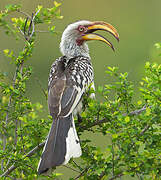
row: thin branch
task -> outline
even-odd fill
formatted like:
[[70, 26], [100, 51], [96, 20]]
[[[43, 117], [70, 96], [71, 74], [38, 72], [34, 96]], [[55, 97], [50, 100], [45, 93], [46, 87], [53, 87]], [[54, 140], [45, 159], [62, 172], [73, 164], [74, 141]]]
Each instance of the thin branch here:
[[[30, 151], [25, 155], [24, 154], [24, 159], [27, 157], [31, 157], [36, 151], [44, 146], [45, 142], [45, 141], [41, 143]], [[16, 164], [14, 164], [4, 172], [0, 177], [4, 177], [9, 175], [11, 172], [17, 168]]]
[[[45, 141], [43, 142], [34, 148], [24, 156], [24, 158], [29, 157], [31, 157], [36, 151], [44, 146], [45, 142]], [[110, 119], [103, 119], [97, 122], [93, 122], [95, 123], [90, 124], [90, 126], [86, 127], [84, 126], [82, 127], [84, 131], [85, 130], [99, 124], [104, 123], [110, 121]], [[0, 177], [3, 177], [9, 175], [13, 170], [17, 168], [16, 164], [14, 164], [9, 168], [8, 169], [8, 170], [3, 173]], [[133, 115], [137, 115], [146, 110], [146, 108], [144, 107], [139, 110], [133, 111], [130, 113], [128, 114]], [[76, 180], [82, 176], [83, 176], [85, 172], [87, 172], [89, 168], [87, 168], [83, 170], [75, 179]], [[140, 135], [142, 135], [148, 130], [150, 126], [149, 125], [147, 126], [141, 131]], [[118, 177], [124, 176], [123, 175], [123, 173], [121, 173], [115, 176], [108, 180], [112, 180], [117, 178]], [[103, 177], [105, 175], [103, 172], [101, 176]], [[126, 116], [125, 113], [124, 116]]]
[[[94, 126], [103, 124], [104, 123], [111, 122], [112, 121], [111, 118], [105, 118], [101, 120], [96, 120], [96, 121], [91, 123], [89, 122], [88, 126], [80, 126], [80, 129], [85, 130], [89, 129]], [[127, 114], [125, 113], [124, 112], [123, 116], [132, 115], [130, 116], [134, 115], [138, 115], [142, 113], [142, 112], [146, 110], [147, 107], [145, 105], [143, 108], [133, 111]]]
[[114, 145], [112, 141], [112, 174], [114, 177], [115, 171], [115, 161], [114, 163], [115, 156]]
[[18, 135], [17, 130], [18, 132], [18, 121], [16, 117], [15, 124], [15, 147], [17, 145], [17, 141]]
[[78, 179], [86, 173], [89, 169], [89, 167], [86, 167], [78, 176], [73, 179], [76, 180]]
[[[150, 127], [150, 125], [146, 125], [145, 127], [140, 133], [137, 137], [137, 139], [138, 141], [140, 136], [141, 137]], [[135, 142], [133, 142], [129, 148], [128, 151], [134, 146]]]
[[[133, 111], [129, 113], [129, 115], [139, 115], [141, 113], [146, 110], [147, 106], [145, 105], [144, 107], [138, 110]], [[127, 114], [123, 114], [123, 116], [126, 116]]]
[[109, 179], [109, 180], [113, 180], [120, 177], [124, 175], [124, 173], [122, 171], [120, 174], [116, 175]]
[[[19, 69], [20, 68], [20, 73], [22, 74], [23, 69], [24, 59], [21, 63], [20, 67], [19, 67], [17, 66], [14, 74], [13, 81], [12, 86], [13, 84], [13, 88], [15, 88], [15, 84], [17, 77], [17, 72]], [[12, 93], [9, 98], [9, 102], [8, 103], [6, 115], [5, 120], [6, 126], [8, 125], [9, 117], [9, 111], [11, 107], [12, 95]], [[5, 134], [3, 137], [3, 151], [5, 151], [7, 140], [7, 138]], [[18, 123], [16, 119], [15, 124], [16, 122], [15, 128], [16, 126], [15, 131], [15, 145], [17, 141], [17, 129]], [[4, 170], [3, 163], [4, 165], [4, 160], [2, 160], [1, 163], [1, 169], [2, 171]], [[24, 46], [23, 51], [25, 48]], [[27, 51], [26, 52], [27, 54]]]
[[[37, 14], [39, 13], [40, 9], [35, 13], [35, 15], [32, 14], [32, 17], [31, 17], [26, 13], [22, 11], [19, 9], [17, 9], [17, 13], [18, 12], [26, 16], [27, 17], [24, 28], [24, 33], [22, 32], [20, 28], [19, 29], [19, 30], [21, 33], [25, 38], [25, 39], [29, 41], [32, 37], [35, 31], [34, 20]], [[17, 78], [17, 72], [19, 69], [20, 68], [20, 71], [22, 75], [23, 69], [24, 60], [23, 60], [20, 65], [20, 67], [18, 67], [17, 65], [13, 79], [13, 89], [15, 86], [15, 82]], [[12, 98], [12, 93], [9, 98], [9, 100], [6, 113], [5, 122], [6, 126], [8, 125], [9, 117], [9, 112], [11, 104]], [[17, 132], [18, 124], [18, 120], [16, 120], [15, 123], [15, 146], [17, 143]], [[25, 33], [28, 19], [30, 19], [31, 20], [30, 25], [28, 30], [28, 34], [29, 38], [26, 38], [26, 37]], [[3, 136], [3, 150], [4, 152], [6, 148], [7, 138], [5, 134]], [[17, 167], [13, 165], [7, 170], [9, 172], [14, 170]], [[1, 164], [1, 170], [4, 171], [4, 159], [2, 159]], [[32, 25], [32, 31], [30, 34], [31, 27]]]
[[112, 121], [110, 120], [112, 119], [105, 118], [104, 119], [90, 123], [89, 122], [88, 126], [80, 126], [79, 128], [82, 130], [87, 130], [97, 125], [98, 125]]
[[[149, 129], [150, 125], [147, 125], [140, 133], [138, 137], [142, 136], [145, 132]], [[113, 180], [120, 177], [124, 175], [124, 174], [122, 171], [121, 173], [115, 176], [114, 176], [108, 180]], [[105, 175], [105, 172], [101, 172], [103, 173], [99, 176], [102, 177]], [[133, 147], [134, 143], [132, 143], [131, 147], [128, 149], [131, 149]], [[136, 167], [132, 169], [132, 170], [136, 169]], [[119, 158], [118, 156], [117, 161]], [[140, 112], [142, 112], [141, 110]], [[100, 179], [101, 179], [101, 178], [100, 177]]]
[[[110, 178], [109, 180], [114, 180], [121, 177], [125, 175], [124, 172], [122, 172]], [[136, 169], [138, 167], [135, 167], [130, 170], [127, 172], [130, 172]], [[142, 162], [140, 166], [144, 165], [143, 164]], [[105, 173], [104, 174], [105, 176]]]
[[34, 32], [39, 33], [49, 33], [49, 31], [41, 30], [37, 30]]
[[4, 172], [0, 177], [4, 177], [9, 175], [12, 171], [16, 169], [16, 167], [13, 163], [12, 167], [11, 165], [10, 168], [6, 169], [8, 170]]
[[30, 165], [26, 164], [24, 165], [30, 168], [34, 171], [35, 169]]
[[[125, 174], [122, 172], [120, 173], [119, 174], [114, 176], [107, 180], [113, 180], [117, 178], [119, 178]], [[99, 180], [100, 180], [107, 174], [103, 171], [99, 177]]]
[[[24, 36], [27, 41], [31, 41], [30, 40], [32, 37], [35, 31], [35, 27], [34, 20], [37, 15], [40, 11], [40, 8], [35, 14], [34, 16], [33, 12], [31, 17], [27, 16], [24, 27], [24, 32], [22, 32], [19, 28], [20, 31]], [[26, 35], [26, 30], [27, 24], [29, 17], [30, 19], [30, 23], [27, 34]], [[30, 34], [31, 29], [32, 27], [32, 31]]]
[[31, 25], [32, 23], [32, 31], [29, 37], [30, 40], [33, 35], [35, 31], [35, 27], [34, 20], [37, 15], [40, 11], [40, 9], [35, 13], [34, 17], [32, 14]]
[[32, 12], [32, 16], [28, 30], [28, 36], [31, 35], [30, 32], [33, 22], [33, 14]]
[[[21, 141], [23, 144], [23, 152], [25, 152], [25, 146], [23, 140], [23, 135], [21, 130], [20, 133]], [[21, 123], [23, 122], [19, 121], [20, 131], [22, 127], [21, 128]], [[22, 151], [22, 150], [21, 149], [21, 151]]]
[[30, 157], [39, 149], [43, 147], [46, 141], [45, 141], [41, 143], [35, 147], [24, 156], [24, 158], [29, 157]]
[[139, 136], [142, 136], [150, 127], [150, 125], [146, 125], [148, 126], [144, 126], [146, 127], [141, 131]]
[[18, 29], [23, 36], [24, 37], [25, 36], [24, 32], [19, 28], [21, 27], [18, 27]]
[[[147, 125], [140, 133], [138, 137], [142, 136], [145, 132], [149, 129], [150, 125]], [[109, 179], [109, 180], [113, 180], [120, 177], [124, 175], [124, 174], [122, 171], [120, 174], [116, 175]], [[100, 180], [104, 175], [105, 175], [107, 174], [103, 171], [99, 177]], [[128, 149], [131, 149], [133, 147], [134, 143], [132, 143], [131, 147]], [[140, 114], [142, 111], [137, 110], [139, 111]], [[131, 169], [133, 170], [136, 168]], [[119, 159], [119, 158], [120, 157], [116, 158]]]
[[[11, 106], [12, 97], [12, 93], [9, 98], [9, 100], [6, 113], [5, 121], [6, 127], [8, 125], [9, 115], [9, 110]], [[4, 152], [6, 148], [7, 138], [5, 134], [3, 136], [3, 150]], [[18, 67], [16, 67], [16, 68], [13, 79], [13, 84], [12, 82], [13, 85], [13, 89], [15, 86], [15, 82], [17, 77], [17, 73]], [[1, 163], [1, 168], [2, 172], [4, 170], [3, 163], [4, 165], [4, 160], [2, 160]]]
[[31, 19], [31, 16], [25, 12], [24, 12], [19, 9], [17, 9], [17, 13], [18, 12], [24, 15], [30, 19]]
[[28, 17], [27, 17], [25, 22], [24, 29], [24, 34], [23, 32], [24, 36], [26, 34], [26, 30], [28, 19]]
[[73, 162], [77, 167], [79, 170], [83, 170], [82, 169], [73, 159]]
[[[19, 28], [18, 28], [21, 33], [25, 38], [26, 40], [30, 40], [34, 33], [34, 32], [43, 33], [49, 33], [49, 31], [45, 31], [41, 30], [35, 31], [35, 27], [34, 20], [37, 15], [40, 11], [40, 8], [35, 14], [34, 16], [32, 12], [32, 16], [31, 16], [27, 13], [23, 11], [22, 11], [19, 9], [17, 9], [17, 13], [18, 12], [24, 15], [25, 17], [26, 15], [26, 19], [24, 27], [24, 32]], [[26, 34], [26, 28], [28, 20], [29, 18], [31, 22], [30, 21], [30, 25], [28, 31], [28, 36], [29, 36], [27, 39]], [[31, 26], [32, 27], [32, 31], [30, 34]]]
[[9, 178], [13, 180], [16, 180], [16, 178], [10, 176], [6, 176]]
[[78, 172], [76, 173], [80, 173], [81, 172], [69, 166], [65, 165], [62, 165], [65, 167], [72, 170], [73, 171]]

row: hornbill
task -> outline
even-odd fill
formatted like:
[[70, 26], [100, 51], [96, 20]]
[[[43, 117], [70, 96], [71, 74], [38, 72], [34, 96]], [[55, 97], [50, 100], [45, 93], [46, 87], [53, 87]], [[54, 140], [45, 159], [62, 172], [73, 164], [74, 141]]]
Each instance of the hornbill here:
[[98, 30], [102, 30], [106, 31], [110, 33], [119, 41], [119, 36], [115, 28], [111, 25], [105, 22], [99, 21], [92, 22], [90, 21], [83, 20], [74, 23], [67, 26], [62, 35], [60, 46], [60, 49], [63, 56], [57, 59], [52, 65], [50, 72], [48, 83], [48, 105], [50, 113], [53, 119], [53, 122], [46, 141], [38, 167], [38, 175], [47, 171], [51, 168], [64, 164], [67, 164], [71, 157], [80, 157], [82, 153], [78, 136], [75, 127], [73, 116], [75, 110], [80, 109], [81, 100], [83, 95], [90, 87], [94, 87], [94, 74], [88, 47], [86, 42], [90, 40], [97, 40], [105, 42], [109, 46], [114, 50], [112, 43], [111, 43], [101, 35], [93, 33]]

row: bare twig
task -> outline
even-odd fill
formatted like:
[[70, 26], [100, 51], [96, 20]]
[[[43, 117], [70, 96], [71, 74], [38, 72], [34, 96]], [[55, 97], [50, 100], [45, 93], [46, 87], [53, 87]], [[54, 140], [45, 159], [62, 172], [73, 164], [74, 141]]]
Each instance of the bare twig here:
[[30, 19], [31, 19], [31, 16], [25, 12], [20, 10], [21, 9], [17, 9], [17, 13], [18, 12], [24, 15]]
[[77, 167], [79, 170], [83, 170], [82, 169], [73, 159], [73, 162]]
[[41, 143], [35, 147], [30, 151], [26, 154], [24, 158], [29, 157], [31, 157], [36, 151], [44, 146], [45, 142], [45, 141]]
[[[146, 110], [147, 106], [145, 105], [144, 107], [138, 110], [133, 111], [129, 113], [129, 115], [138, 115], [144, 111]], [[125, 117], [127, 114], [123, 114]]]
[[[22, 32], [19, 28], [20, 31], [24, 36], [27, 41], [31, 41], [30, 40], [32, 37], [35, 31], [35, 25], [34, 20], [37, 15], [40, 11], [40, 8], [35, 14], [34, 16], [33, 12], [31, 17], [29, 16], [27, 16], [24, 27], [24, 32]], [[26, 31], [26, 30], [28, 19], [30, 19], [30, 23], [27, 34]], [[32, 32], [31, 30], [32, 27]]]
[[25, 36], [24, 32], [19, 28], [21, 27], [18, 27], [18, 29], [23, 36]]
[[89, 167], [86, 167], [78, 176], [73, 179], [76, 180], [78, 179], [86, 173], [89, 169]]
[[98, 125], [109, 122], [112, 120], [110, 119], [104, 118], [104, 119], [90, 123], [89, 122], [88, 126], [80, 126], [79, 128], [82, 130], [86, 130], [91, 128], [97, 125]]
[[38, 30], [34, 32], [38, 33], [49, 33], [49, 31], [41, 30]]
[[81, 172], [73, 168], [66, 165], [62, 165], [65, 167], [72, 170], [73, 171], [74, 171], [78, 173], [79, 173]]
[[35, 31], [35, 27], [34, 20], [37, 15], [40, 11], [40, 9], [35, 13], [34, 17], [32, 14], [31, 24], [32, 22], [32, 31], [29, 37], [30, 40], [33, 35]]
[[33, 23], [34, 26], [33, 19], [33, 12], [32, 14], [31, 18], [32, 16], [28, 30], [28, 36], [31, 35], [30, 31]]

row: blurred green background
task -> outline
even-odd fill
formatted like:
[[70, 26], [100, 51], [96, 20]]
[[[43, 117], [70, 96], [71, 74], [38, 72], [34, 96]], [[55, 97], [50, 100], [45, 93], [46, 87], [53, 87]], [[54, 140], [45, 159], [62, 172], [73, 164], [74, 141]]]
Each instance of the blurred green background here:
[[[95, 41], [89, 43], [90, 52], [95, 72], [95, 80], [96, 86], [102, 85], [107, 81], [107, 77], [104, 72], [105, 72], [107, 66], [118, 66], [121, 72], [129, 71], [129, 78], [137, 85], [138, 82], [143, 74], [144, 65], [146, 61], [159, 61], [158, 55], [159, 51], [155, 50], [154, 43], [161, 41], [161, 13], [160, 9], [161, 5], [161, 0], [150, 1], [144, 0], [141, 1], [137, 0], [133, 1], [125, 0], [119, 0], [115, 1], [105, 0], [97, 1], [99, 0], [63, 0], [61, 9], [64, 20], [55, 20], [56, 30], [61, 33], [58, 35], [54, 35], [47, 33], [42, 33], [37, 35], [36, 48], [29, 62], [33, 67], [32, 83], [29, 86], [29, 92], [32, 93], [32, 99], [35, 101], [42, 99], [42, 95], [39, 89], [39, 85], [33, 77], [37, 77], [41, 82], [44, 88], [46, 89], [49, 70], [52, 63], [57, 57], [61, 56], [59, 49], [61, 34], [66, 26], [70, 23], [84, 19], [93, 21], [100, 20], [111, 23], [118, 31], [120, 35], [120, 43], [117, 43], [115, 39], [108, 33], [103, 33], [113, 44], [116, 50], [115, 53], [103, 43]], [[11, 37], [7, 37], [0, 29], [0, 71], [9, 71], [6, 69], [12, 69], [12, 65], [10, 65], [8, 59], [3, 54], [3, 49], [12, 49], [18, 52], [23, 46], [23, 41], [16, 41]], [[27, 12], [30, 13], [40, 4], [46, 7], [50, 7], [54, 1], [50, 0], [1, 0], [0, 5], [0, 9], [4, 9], [5, 5], [9, 3], [19, 3], [23, 5], [22, 9]], [[41, 30], [45, 30], [46, 27], [40, 27]]]
[[[151, 1], [153, 0], [119, 0], [115, 1], [107, 0], [62, 0], [61, 14], [65, 17], [61, 20], [55, 20], [56, 30], [61, 33], [54, 35], [47, 33], [42, 33], [37, 36], [36, 45], [36, 49], [34, 50], [32, 58], [27, 62], [33, 66], [32, 81], [29, 82], [28, 87], [28, 93], [34, 103], [38, 101], [44, 105], [44, 115], [47, 115], [47, 106], [45, 98], [36, 79], [39, 79], [44, 89], [47, 89], [47, 80], [51, 64], [57, 57], [61, 56], [59, 49], [61, 34], [66, 26], [70, 23], [84, 19], [93, 21], [98, 20], [105, 21], [112, 24], [118, 31], [120, 35], [120, 44], [108, 33], [103, 33], [113, 44], [116, 50], [115, 53], [103, 43], [94, 41], [89, 43], [90, 52], [95, 72], [95, 83], [97, 87], [111, 80], [105, 74], [106, 66], [118, 66], [121, 72], [128, 72], [130, 80], [132, 80], [136, 88], [144, 73], [144, 66], [146, 61], [153, 61], [158, 62], [160, 61], [159, 52], [153, 45], [157, 42], [161, 42], [161, 1], [159, 0]], [[13, 73], [13, 66], [3, 54], [3, 49], [15, 50], [17, 52], [23, 48], [23, 41], [15, 41], [15, 38], [6, 36], [2, 30], [0, 30], [0, 71], [5, 72], [10, 72], [8, 77], [12, 77]], [[38, 4], [50, 8], [54, 1], [50, 0], [0, 0], [0, 10], [4, 9], [5, 5], [11, 3], [19, 3], [23, 5], [22, 9], [30, 14], [34, 11]], [[95, 143], [99, 144], [101, 147], [105, 147], [105, 143], [101, 143], [106, 140], [103, 136], [102, 142], [99, 142], [100, 136], [92, 134], [93, 139], [95, 139]], [[40, 27], [39, 30], [45, 30], [46, 26]]]

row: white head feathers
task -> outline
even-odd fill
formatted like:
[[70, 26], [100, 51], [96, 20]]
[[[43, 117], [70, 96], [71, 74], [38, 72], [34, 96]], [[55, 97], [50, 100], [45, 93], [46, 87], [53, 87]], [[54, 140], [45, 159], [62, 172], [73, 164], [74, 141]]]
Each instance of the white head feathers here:
[[88, 25], [92, 24], [92, 22], [84, 20], [82, 20], [69, 25], [67, 27], [64, 31], [62, 35], [60, 46], [60, 49], [63, 55], [68, 56], [66, 57], [70, 58], [78, 56], [82, 56], [89, 57], [89, 50], [87, 44], [85, 42], [81, 45], [78, 45], [76, 41], [77, 37], [78, 39], [80, 35], [77, 29], [79, 25]]

